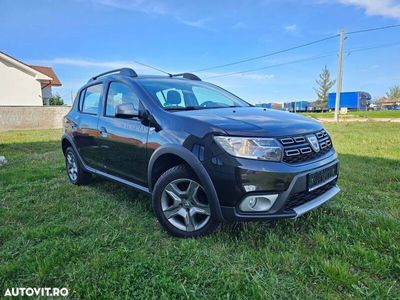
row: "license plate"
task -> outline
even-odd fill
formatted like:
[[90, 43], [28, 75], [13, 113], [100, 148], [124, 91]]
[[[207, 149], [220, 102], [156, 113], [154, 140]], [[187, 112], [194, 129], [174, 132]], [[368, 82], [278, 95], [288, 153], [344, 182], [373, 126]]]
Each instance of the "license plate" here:
[[311, 191], [323, 186], [324, 185], [328, 183], [337, 178], [338, 171], [337, 168], [337, 164], [336, 164], [322, 170], [309, 174], [308, 175], [308, 190]]

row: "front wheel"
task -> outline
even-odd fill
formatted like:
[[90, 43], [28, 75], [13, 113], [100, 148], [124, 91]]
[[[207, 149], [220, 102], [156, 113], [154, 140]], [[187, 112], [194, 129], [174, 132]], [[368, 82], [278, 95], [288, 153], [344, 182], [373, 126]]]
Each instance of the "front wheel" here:
[[153, 193], [153, 208], [156, 216], [163, 227], [170, 233], [175, 236], [182, 237], [194, 237], [209, 234], [215, 230], [219, 224], [214, 218], [205, 192], [199, 181], [190, 169], [184, 165], [178, 165], [168, 170], [160, 177], [155, 185]]

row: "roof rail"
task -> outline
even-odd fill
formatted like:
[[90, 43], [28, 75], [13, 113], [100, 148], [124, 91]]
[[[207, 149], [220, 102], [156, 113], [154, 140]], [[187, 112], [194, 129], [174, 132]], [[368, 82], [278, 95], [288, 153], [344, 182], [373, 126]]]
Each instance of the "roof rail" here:
[[89, 80], [89, 82], [97, 79], [100, 77], [110, 74], [114, 73], [118, 73], [120, 75], [132, 77], [136, 77], [138, 76], [136, 72], [133, 69], [129, 68], [119, 68], [121, 69], [116, 69], [99, 74], [93, 77]]
[[197, 75], [190, 73], [182, 73], [178, 74], [174, 74], [169, 77], [182, 77], [186, 79], [201, 81], [201, 80]]

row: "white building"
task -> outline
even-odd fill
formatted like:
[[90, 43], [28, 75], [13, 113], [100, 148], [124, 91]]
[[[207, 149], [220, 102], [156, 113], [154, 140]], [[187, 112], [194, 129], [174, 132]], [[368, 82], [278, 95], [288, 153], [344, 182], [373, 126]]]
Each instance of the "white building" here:
[[51, 86], [61, 86], [61, 83], [54, 72], [50, 67], [28, 65], [0, 51], [0, 106], [41, 106], [47, 103], [48, 99], [52, 96]]

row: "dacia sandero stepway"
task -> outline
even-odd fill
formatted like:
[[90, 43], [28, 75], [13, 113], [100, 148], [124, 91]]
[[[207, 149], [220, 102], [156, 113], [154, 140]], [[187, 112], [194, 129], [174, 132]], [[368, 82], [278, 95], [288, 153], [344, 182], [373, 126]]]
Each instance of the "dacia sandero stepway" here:
[[79, 91], [70, 112], [64, 117], [64, 131], [61, 144], [65, 159], [68, 178], [73, 184], [80, 185], [88, 183], [93, 174], [127, 185], [151, 195], [154, 212], [160, 224], [171, 234], [181, 237], [193, 237], [211, 233], [222, 222], [264, 220], [295, 218], [321, 205], [336, 195], [340, 190], [337, 185], [338, 171], [338, 160], [329, 134], [320, 123], [310, 118], [286, 112], [255, 107], [216, 85], [202, 81], [196, 75], [188, 73], [166, 76], [138, 76], [133, 69], [123, 68], [98, 75], [92, 78]]

